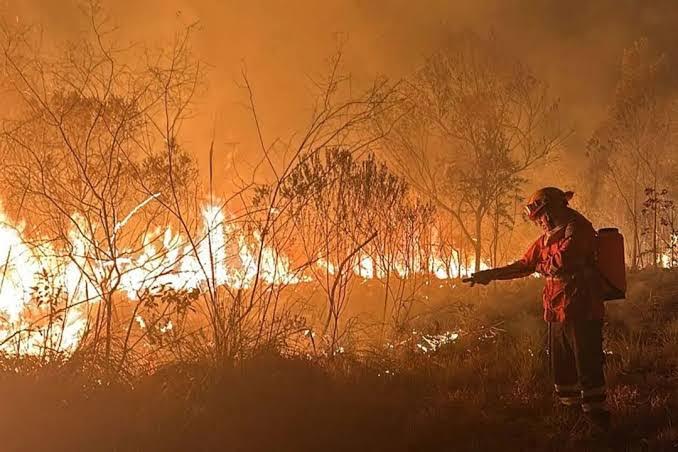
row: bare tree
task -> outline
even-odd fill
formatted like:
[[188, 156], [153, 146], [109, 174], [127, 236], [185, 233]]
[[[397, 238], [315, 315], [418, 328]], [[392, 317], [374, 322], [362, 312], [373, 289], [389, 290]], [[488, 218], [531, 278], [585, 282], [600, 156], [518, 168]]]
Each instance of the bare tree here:
[[[673, 96], [668, 90], [669, 69], [665, 55], [655, 52], [647, 39], [640, 39], [624, 52], [621, 67], [621, 74], [608, 118], [593, 135], [588, 147], [591, 156], [593, 173], [609, 186], [623, 201], [624, 218], [631, 233], [631, 267], [636, 269], [643, 265], [643, 251], [641, 241], [641, 214], [644, 190], [648, 188], [655, 191], [669, 182], [667, 170], [671, 167], [665, 157], [671, 148]], [[652, 222], [652, 231], [650, 235], [651, 265], [656, 266], [658, 262], [658, 244], [657, 237], [658, 219], [655, 215]], [[593, 202], [599, 202], [599, 197], [593, 197]]]
[[402, 102], [398, 111], [388, 121], [399, 120], [385, 139], [385, 147], [389, 156], [417, 189], [429, 196], [457, 222], [464, 238], [474, 251], [476, 271], [482, 262], [484, 221], [493, 211], [495, 226], [504, 210], [501, 206], [510, 201], [525, 183], [527, 173], [556, 150], [566, 136], [558, 122], [558, 104], [549, 98], [547, 87], [534, 76], [527, 67], [505, 53], [494, 38], [483, 39], [473, 34], [466, 33], [456, 36], [451, 44], [429, 58], [425, 65], [401, 86]]
[[426, 259], [416, 253], [423, 244], [420, 238], [432, 213], [430, 206], [419, 204], [411, 198], [406, 182], [393, 174], [371, 154], [363, 159], [357, 159], [348, 150], [332, 148], [304, 160], [296, 166], [282, 186], [281, 196], [290, 202], [289, 214], [296, 227], [300, 243], [308, 260], [316, 263], [308, 269], [325, 294], [327, 309], [322, 331], [329, 336], [330, 351], [334, 351], [344, 333], [342, 318], [348, 304], [353, 281], [357, 276], [382, 281], [384, 289], [382, 330], [391, 318], [397, 329], [406, 322], [411, 308], [412, 295], [408, 288], [415, 286], [421, 273], [421, 262]]
[[[84, 334], [89, 337], [95, 356], [101, 343], [105, 362], [112, 364], [115, 344], [120, 340], [116, 324], [123, 322], [115, 302], [148, 240], [162, 240], [162, 234], [151, 234], [154, 229], [164, 224], [167, 216], [163, 207], [155, 202], [163, 193], [148, 190], [150, 180], [154, 190], [167, 188], [151, 181], [159, 163], [153, 156], [150, 131], [163, 106], [174, 105], [177, 117], [181, 117], [183, 102], [189, 102], [201, 76], [194, 66], [175, 64], [179, 58], [166, 59], [161, 55], [120, 47], [115, 44], [115, 34], [96, 4], [91, 2], [87, 15], [91, 29], [63, 52], [57, 54], [41, 49], [34, 30], [3, 27], [2, 45], [5, 80], [18, 104], [14, 114], [2, 123], [3, 155], [7, 166], [2, 176], [3, 188], [11, 203], [23, 205], [22, 214], [32, 220], [24, 235], [49, 259], [66, 262], [65, 267], [52, 266], [65, 274], [49, 276], [63, 281], [59, 286], [68, 297], [62, 315], [83, 311], [87, 324]], [[180, 165], [183, 180], [191, 179], [192, 163], [185, 158]], [[174, 82], [162, 85], [154, 74], [161, 68]], [[125, 359], [129, 328], [123, 349], [121, 360]], [[187, 62], [183, 49], [180, 56]]]
[[676, 264], [676, 250], [678, 247], [678, 220], [674, 200], [670, 197], [668, 189], [663, 189], [658, 191], [652, 188], [646, 188], [644, 201], [642, 205], [641, 213], [643, 222], [641, 236], [650, 235], [653, 245], [648, 251], [657, 262], [657, 264], [667, 268], [673, 268]]

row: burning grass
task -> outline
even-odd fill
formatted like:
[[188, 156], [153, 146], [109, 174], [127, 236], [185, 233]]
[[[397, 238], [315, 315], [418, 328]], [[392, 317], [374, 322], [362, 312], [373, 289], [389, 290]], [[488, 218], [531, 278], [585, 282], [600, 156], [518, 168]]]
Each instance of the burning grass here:
[[678, 411], [678, 370], [675, 353], [678, 275], [674, 272], [636, 274], [631, 279], [631, 299], [608, 305], [606, 340], [609, 399], [615, 423], [609, 440], [589, 438], [576, 428], [577, 413], [555, 406], [544, 355], [544, 330], [538, 300], [539, 280], [496, 286], [484, 290], [443, 287], [431, 293], [433, 310], [418, 312], [415, 333], [399, 344], [381, 344], [359, 349], [348, 348], [332, 357], [283, 357], [275, 350], [263, 348], [247, 359], [219, 365], [198, 356], [162, 367], [144, 375], [105, 381], [96, 377], [96, 368], [74, 355], [68, 359], [46, 363], [31, 356], [3, 359], [1, 381], [3, 450], [114, 450], [118, 451], [191, 450], [410, 450], [668, 450], [676, 446], [677, 433], [671, 421]]

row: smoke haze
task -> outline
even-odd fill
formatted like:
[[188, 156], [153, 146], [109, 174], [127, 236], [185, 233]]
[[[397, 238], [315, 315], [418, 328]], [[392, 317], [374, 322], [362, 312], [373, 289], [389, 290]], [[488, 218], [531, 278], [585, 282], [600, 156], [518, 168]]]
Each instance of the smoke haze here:
[[[625, 47], [641, 36], [648, 36], [657, 47], [669, 49], [678, 32], [678, 13], [672, 1], [641, 2], [628, 0], [568, 1], [456, 1], [434, 0], [415, 2], [405, 0], [375, 1], [362, 0], [294, 1], [123, 0], [102, 2], [113, 24], [117, 25], [124, 39], [153, 47], [165, 45], [182, 26], [198, 21], [200, 25], [194, 44], [198, 57], [209, 65], [208, 92], [198, 101], [197, 114], [185, 128], [185, 145], [195, 151], [204, 167], [213, 129], [216, 153], [247, 152], [256, 147], [255, 132], [249, 112], [242, 106], [247, 97], [238, 83], [244, 66], [253, 85], [266, 140], [285, 138], [304, 126], [312, 96], [309, 79], [323, 73], [326, 58], [335, 52], [339, 42], [343, 43], [345, 69], [351, 73], [357, 87], [380, 75], [395, 79], [406, 76], [418, 67], [424, 58], [459, 30], [470, 29], [482, 34], [494, 33], [507, 50], [525, 61], [551, 86], [553, 95], [560, 98], [565, 124], [575, 129], [564, 158], [574, 162], [583, 155], [583, 147], [593, 129], [602, 118], [614, 92], [620, 58]], [[6, 2], [4, 7], [10, 18], [44, 27], [46, 39], [71, 38], [87, 26], [75, 0], [23, 0]]]

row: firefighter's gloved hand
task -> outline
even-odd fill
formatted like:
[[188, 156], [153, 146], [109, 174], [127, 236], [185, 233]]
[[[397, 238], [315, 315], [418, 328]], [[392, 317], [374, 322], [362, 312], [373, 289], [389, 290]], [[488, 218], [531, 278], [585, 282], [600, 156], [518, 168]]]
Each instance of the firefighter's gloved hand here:
[[495, 277], [495, 271], [491, 269], [489, 270], [485, 270], [474, 273], [471, 277], [465, 278], [462, 281], [470, 284], [472, 288], [476, 284], [486, 285], [493, 281]]

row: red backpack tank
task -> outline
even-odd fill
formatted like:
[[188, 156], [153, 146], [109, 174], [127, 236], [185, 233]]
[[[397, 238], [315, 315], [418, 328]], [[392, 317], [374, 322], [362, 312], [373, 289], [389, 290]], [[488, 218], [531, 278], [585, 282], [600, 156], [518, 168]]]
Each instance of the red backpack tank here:
[[617, 228], [603, 228], [598, 231], [597, 238], [597, 251], [596, 262], [597, 268], [601, 275], [603, 284], [603, 300], [607, 301], [625, 298], [626, 288], [626, 268], [625, 263], [624, 240], [622, 235]]

